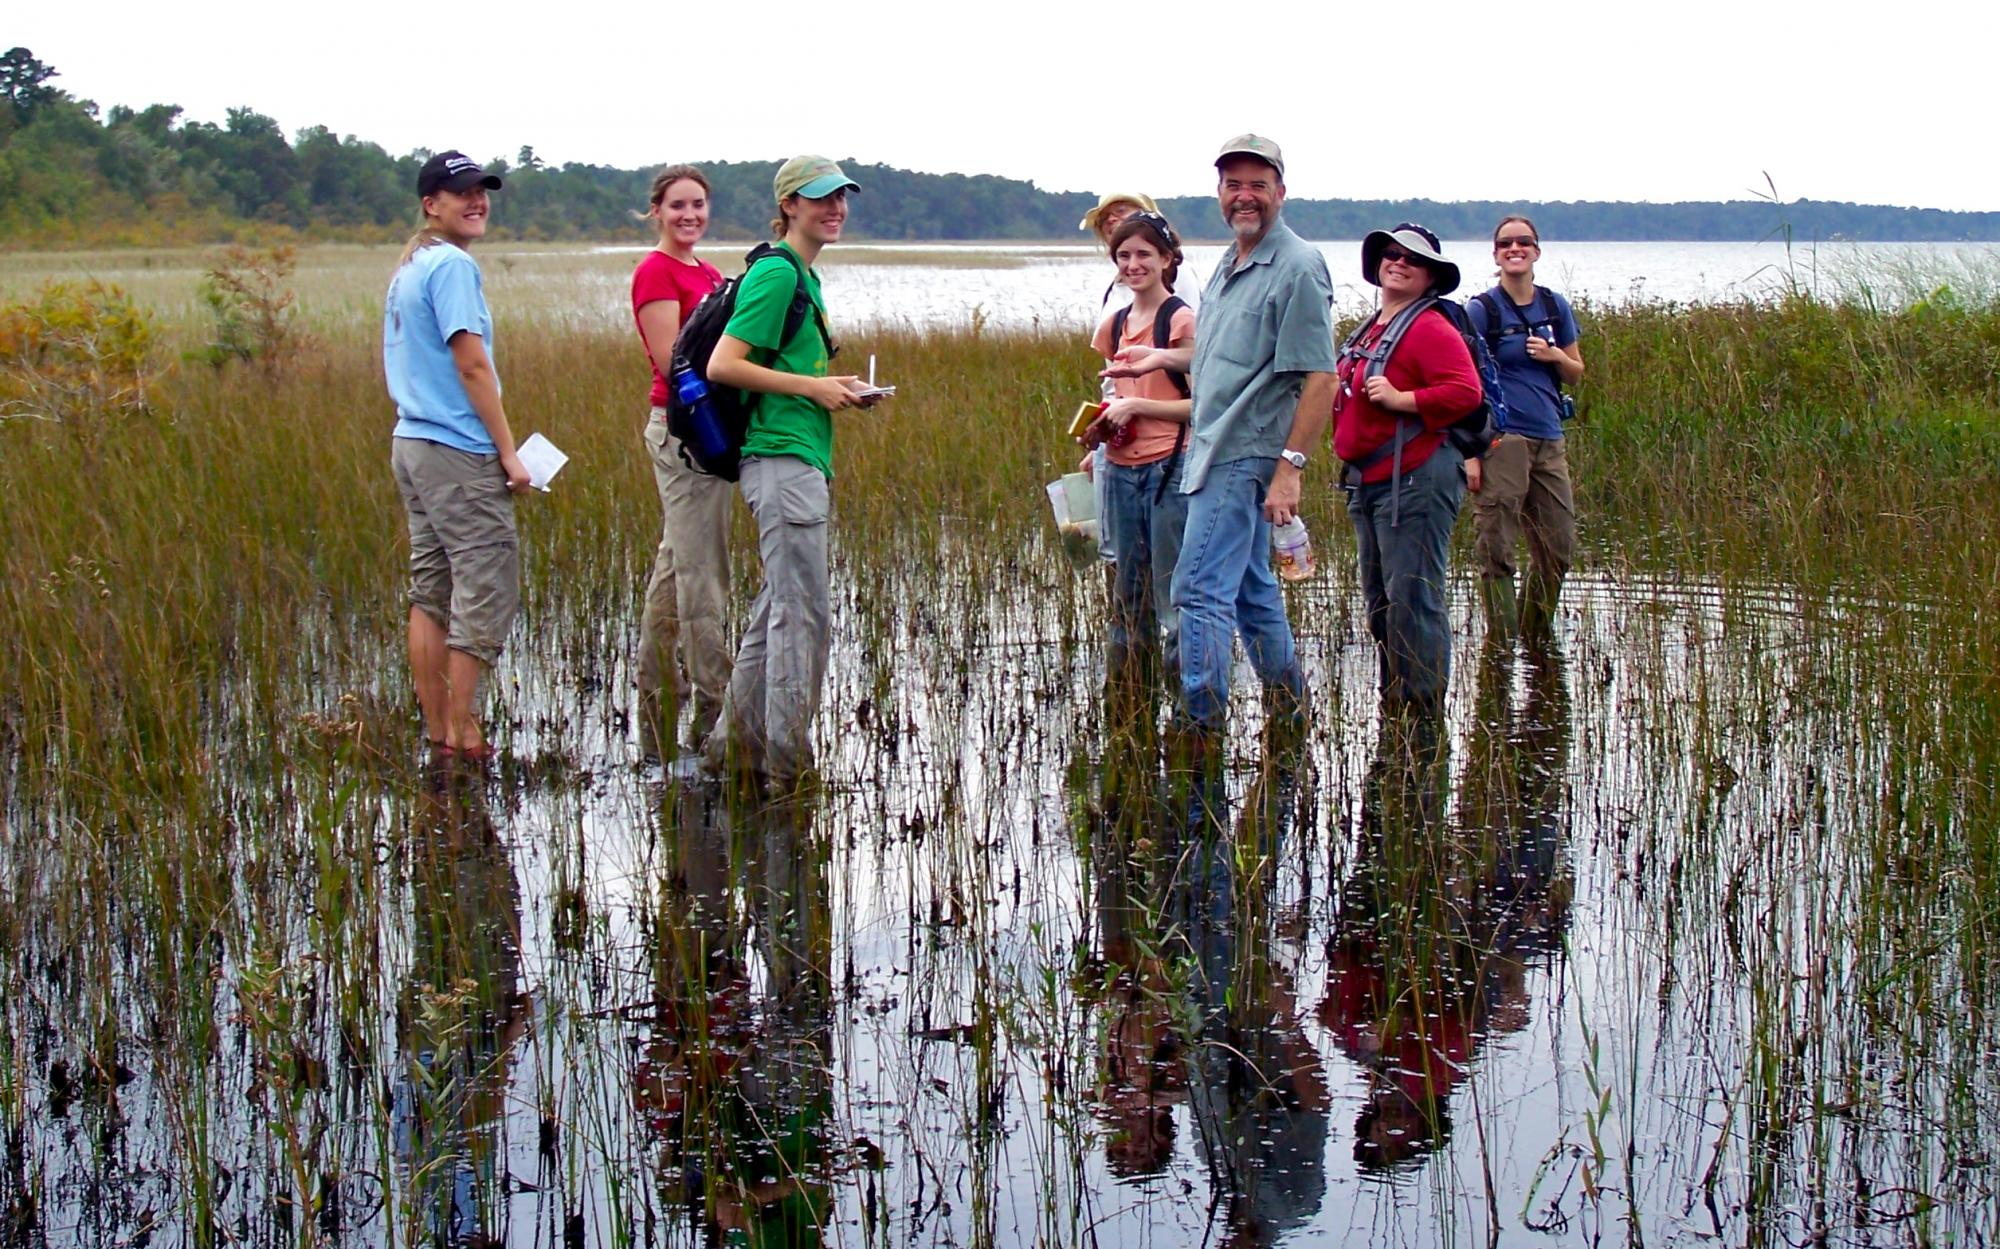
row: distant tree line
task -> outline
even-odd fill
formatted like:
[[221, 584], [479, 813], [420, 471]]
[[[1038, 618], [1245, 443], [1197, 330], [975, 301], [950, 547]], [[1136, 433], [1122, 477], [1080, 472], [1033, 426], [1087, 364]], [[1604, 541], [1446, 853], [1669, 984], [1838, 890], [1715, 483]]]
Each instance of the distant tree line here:
[[[415, 225], [414, 179], [427, 150], [393, 156], [376, 144], [313, 125], [287, 139], [275, 120], [246, 107], [229, 109], [222, 124], [187, 120], [175, 104], [101, 109], [52, 85], [59, 73], [19, 46], [0, 54], [0, 245], [199, 243], [270, 238], [381, 239], [396, 237]], [[1503, 213], [1526, 211], [1550, 237], [1577, 240], [1758, 240], [1788, 227], [1798, 239], [2000, 241], [2000, 212], [1975, 213], [1824, 202], [1563, 203], [1292, 200], [1285, 211], [1295, 230], [1314, 239], [1350, 238], [1401, 220], [1418, 220], [1446, 237], [1483, 237]], [[849, 159], [842, 164], [866, 188], [853, 220], [856, 237], [903, 240], [1075, 239], [1079, 217], [1096, 201], [1089, 193], [1044, 191], [1029, 182], [984, 175], [918, 173]], [[485, 161], [509, 183], [496, 218], [496, 236], [533, 240], [644, 238], [634, 213], [644, 208], [651, 170], [546, 163], [528, 146], [513, 158]], [[713, 184], [713, 237], [760, 238], [772, 213], [769, 190], [776, 163], [716, 161], [703, 164]], [[1225, 237], [1214, 200], [1199, 196], [1166, 200], [1162, 207], [1192, 240]]]

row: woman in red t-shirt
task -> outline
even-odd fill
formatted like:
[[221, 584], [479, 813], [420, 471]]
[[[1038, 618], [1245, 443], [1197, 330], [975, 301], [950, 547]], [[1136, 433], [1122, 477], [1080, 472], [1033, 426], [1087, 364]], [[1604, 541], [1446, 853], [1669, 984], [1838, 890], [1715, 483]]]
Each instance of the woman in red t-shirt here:
[[[1187, 518], [1187, 498], [1180, 490], [1180, 469], [1191, 407], [1183, 378], [1163, 370], [1118, 380], [1101, 417], [1083, 436], [1086, 442], [1107, 444], [1101, 525], [1117, 554], [1111, 585], [1111, 617], [1107, 664], [1107, 691], [1133, 701], [1113, 704], [1111, 719], [1151, 713], [1153, 688], [1178, 689], [1178, 625], [1169, 592]], [[1109, 251], [1132, 298], [1129, 309], [1108, 313], [1094, 332], [1092, 347], [1109, 362], [1124, 348], [1155, 346], [1158, 318], [1168, 317], [1168, 344], [1181, 348], [1194, 343], [1195, 313], [1172, 293], [1183, 256], [1176, 236], [1163, 215], [1143, 210], [1128, 216], [1111, 234]]]
[[1426, 308], [1409, 324], [1379, 372], [1369, 370], [1391, 323], [1420, 300], [1447, 294], [1459, 285], [1459, 268], [1442, 256], [1436, 236], [1421, 226], [1403, 224], [1390, 231], [1372, 231], [1362, 243], [1362, 276], [1382, 289], [1379, 312], [1341, 349], [1334, 412], [1334, 450], [1347, 467], [1344, 479], [1356, 536], [1368, 627], [1380, 650], [1380, 682], [1385, 711], [1434, 724], [1440, 715], [1449, 672], [1450, 631], [1444, 592], [1447, 547], [1467, 485], [1463, 459], [1446, 438], [1447, 427], [1477, 408], [1484, 394], [1470, 353], [1455, 326], [1434, 308]]
[[[682, 458], [679, 442], [667, 432], [668, 374], [679, 328], [698, 303], [722, 281], [718, 269], [694, 254], [709, 222], [709, 184], [698, 167], [682, 164], [665, 167], [653, 179], [647, 216], [657, 225], [658, 243], [640, 261], [632, 278], [632, 304], [640, 336], [652, 367], [651, 412], [644, 433], [663, 509], [664, 524], [644, 602], [637, 667], [641, 753], [656, 760], [672, 757], [676, 714], [691, 692], [694, 704], [693, 738], [698, 742], [715, 722], [733, 663], [725, 628], [729, 573], [727, 538], [731, 489], [728, 481], [694, 471]], [[673, 664], [677, 641], [681, 667]]]

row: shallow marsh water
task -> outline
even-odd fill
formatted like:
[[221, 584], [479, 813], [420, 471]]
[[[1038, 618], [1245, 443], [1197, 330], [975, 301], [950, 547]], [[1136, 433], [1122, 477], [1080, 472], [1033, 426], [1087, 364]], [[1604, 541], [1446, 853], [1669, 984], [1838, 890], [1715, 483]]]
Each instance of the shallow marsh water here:
[[[821, 726], [826, 793], [802, 807], [734, 805], [635, 768], [626, 728], [628, 620], [590, 637], [579, 613], [504, 662], [507, 759], [489, 782], [427, 778], [369, 710], [270, 730], [281, 767], [215, 783], [218, 827], [186, 831], [244, 905], [189, 929], [174, 915], [97, 919], [126, 952], [93, 986], [68, 961], [80, 918], [36, 920], [36, 893], [66, 871], [104, 871], [118, 905], [120, 867], [64, 862], [60, 806], [14, 794], [6, 850], [25, 948], [6, 995], [13, 1244], [408, 1243], [1252, 1244], [1985, 1243], [1998, 1225], [1987, 1148], [2000, 1131], [1982, 968], [1950, 966], [1948, 930], [1916, 942], [1933, 963], [1913, 966], [1889, 928], [1950, 919], [1921, 898], [1883, 899], [1882, 828], [1922, 798], [1864, 655], [1922, 612], [1803, 598], [1780, 587], [1578, 578], [1550, 642], [1487, 644], [1461, 584], [1449, 733], [1435, 756], [1386, 731], [1373, 714], [1373, 659], [1339, 568], [1291, 592], [1319, 715], [1302, 752], [1265, 754], [1244, 668], [1223, 795], [1118, 809], [1106, 787], [1098, 647], [1076, 640], [1097, 586], [1046, 553], [991, 581], [964, 564], [888, 609], [848, 577]], [[149, 1049], [162, 1030], [206, 1039], [194, 1049]]]

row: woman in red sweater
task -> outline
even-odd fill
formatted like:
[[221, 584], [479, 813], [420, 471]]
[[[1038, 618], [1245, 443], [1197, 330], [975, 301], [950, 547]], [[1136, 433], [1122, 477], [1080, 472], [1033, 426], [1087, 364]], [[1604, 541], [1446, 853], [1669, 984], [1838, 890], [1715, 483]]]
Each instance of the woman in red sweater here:
[[1362, 243], [1362, 271], [1366, 280], [1382, 289], [1378, 313], [1341, 350], [1334, 407], [1334, 450], [1347, 467], [1343, 480], [1356, 536], [1368, 626], [1380, 653], [1380, 680], [1385, 713], [1434, 723], [1440, 715], [1449, 674], [1450, 629], [1443, 590], [1449, 540], [1466, 490], [1464, 458], [1451, 446], [1444, 431], [1483, 399], [1474, 361], [1455, 326], [1425, 302], [1377, 368], [1385, 338], [1400, 314], [1420, 307], [1420, 301], [1433, 301], [1455, 289], [1461, 280], [1457, 266], [1442, 256], [1436, 236], [1420, 225], [1402, 224], [1389, 231], [1372, 231]]

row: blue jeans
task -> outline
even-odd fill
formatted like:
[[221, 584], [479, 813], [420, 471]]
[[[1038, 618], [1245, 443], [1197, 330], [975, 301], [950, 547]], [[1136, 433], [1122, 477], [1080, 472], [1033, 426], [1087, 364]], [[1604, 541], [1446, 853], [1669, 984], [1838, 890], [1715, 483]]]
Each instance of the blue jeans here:
[[1183, 704], [1188, 717], [1198, 729], [1219, 731], [1226, 728], [1234, 634], [1241, 632], [1252, 667], [1267, 685], [1281, 686], [1302, 704], [1306, 690], [1279, 584], [1270, 564], [1270, 526], [1263, 513], [1264, 499], [1277, 462], [1275, 458], [1248, 458], [1212, 465], [1201, 488], [1186, 497], [1188, 512], [1182, 548], [1172, 582], [1171, 604], [1179, 611]]
[[1170, 456], [1145, 465], [1129, 466], [1108, 463], [1101, 468], [1104, 499], [1101, 530], [1118, 556], [1113, 572], [1107, 668], [1111, 677], [1130, 676], [1150, 682], [1157, 671], [1174, 674], [1174, 686], [1178, 686], [1179, 627], [1171, 596], [1171, 581], [1180, 555], [1188, 511], [1187, 496], [1179, 492], [1181, 456]]
[[1378, 646], [1380, 684], [1384, 703], [1432, 715], [1440, 713], [1449, 676], [1451, 635], [1445, 600], [1445, 576], [1449, 542], [1466, 489], [1463, 459], [1446, 444], [1401, 478], [1399, 523], [1392, 524], [1394, 480], [1360, 486], [1349, 491], [1349, 513], [1356, 532], [1360, 574], [1369, 631]]

